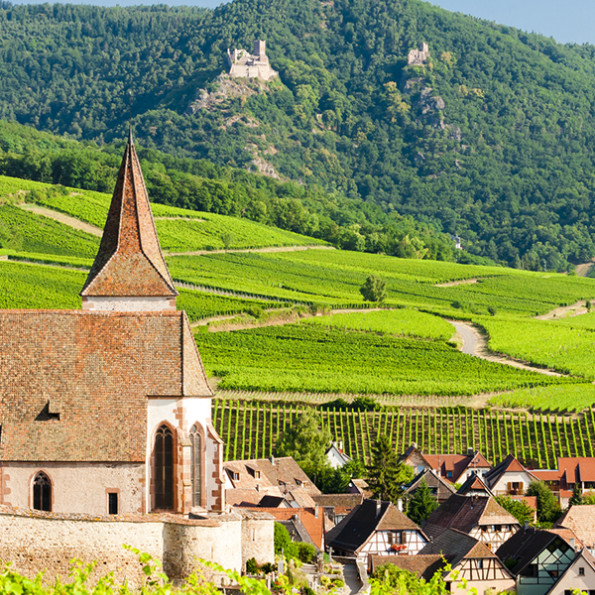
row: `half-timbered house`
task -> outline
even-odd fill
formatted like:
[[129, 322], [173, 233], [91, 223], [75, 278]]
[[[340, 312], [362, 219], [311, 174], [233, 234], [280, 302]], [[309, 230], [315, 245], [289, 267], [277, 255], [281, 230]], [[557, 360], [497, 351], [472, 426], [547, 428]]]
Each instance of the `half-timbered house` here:
[[392, 556], [408, 554], [417, 554], [428, 541], [423, 531], [410, 519], [401, 512], [390, 502], [375, 500], [365, 500], [362, 504], [354, 508], [350, 514], [326, 535], [326, 546], [339, 555], [356, 558], [368, 565], [370, 556], [379, 554]]
[[424, 531], [431, 537], [436, 538], [447, 529], [456, 529], [471, 536], [485, 544], [493, 551], [497, 549], [515, 533], [521, 528], [518, 521], [495, 501], [494, 497], [472, 496], [465, 496], [454, 494], [431, 514], [424, 525]]

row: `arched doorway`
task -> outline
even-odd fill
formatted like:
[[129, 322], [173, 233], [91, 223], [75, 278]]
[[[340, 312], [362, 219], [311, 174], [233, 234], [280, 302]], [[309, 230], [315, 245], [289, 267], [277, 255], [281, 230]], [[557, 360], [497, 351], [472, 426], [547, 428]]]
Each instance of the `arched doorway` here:
[[51, 511], [52, 493], [52, 487], [50, 479], [45, 473], [40, 471], [33, 477], [33, 509], [44, 511]]
[[174, 439], [173, 432], [167, 425], [163, 424], [158, 428], [155, 438], [153, 478], [154, 476], [154, 505], [155, 509], [170, 510], [174, 509]]
[[192, 459], [191, 463], [192, 469], [192, 506], [202, 506], [202, 437], [198, 427], [195, 423], [190, 432], [190, 438], [192, 449]]

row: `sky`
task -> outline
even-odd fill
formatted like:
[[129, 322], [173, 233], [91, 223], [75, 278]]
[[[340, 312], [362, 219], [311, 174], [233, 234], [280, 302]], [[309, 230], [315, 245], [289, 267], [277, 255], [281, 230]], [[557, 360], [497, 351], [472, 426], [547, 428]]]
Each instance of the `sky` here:
[[452, 11], [460, 12], [518, 28], [530, 32], [538, 33], [551, 37], [562, 43], [588, 43], [595, 44], [595, 0], [429, 0], [431, 4], [437, 5]]
[[[560, 42], [588, 43], [595, 44], [595, 0], [426, 0], [433, 4], [455, 12], [460, 12], [522, 29], [526, 31], [539, 33], [555, 39]], [[223, 0], [59, 0], [63, 2], [93, 4], [108, 6], [162, 3], [173, 5], [192, 5], [213, 8], [221, 4]], [[30, 2], [41, 3], [49, 0], [11, 0], [15, 3]]]

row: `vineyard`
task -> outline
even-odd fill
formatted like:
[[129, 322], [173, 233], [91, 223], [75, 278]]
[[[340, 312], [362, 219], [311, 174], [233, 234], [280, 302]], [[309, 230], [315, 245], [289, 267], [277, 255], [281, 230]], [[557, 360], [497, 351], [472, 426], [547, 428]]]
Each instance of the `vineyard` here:
[[398, 337], [374, 333], [344, 330], [303, 323], [278, 327], [268, 327], [225, 333], [196, 333], [195, 338], [208, 374], [221, 378], [219, 385], [222, 389], [245, 390], [321, 392], [374, 394], [383, 393], [411, 395], [470, 395], [491, 391], [562, 383], [569, 380], [519, 369], [465, 355], [444, 341]]
[[[525, 465], [532, 468], [557, 468], [557, 457], [570, 456], [594, 456], [595, 434], [595, 416], [592, 408], [577, 416], [531, 415], [525, 412], [508, 412], [485, 409], [476, 410], [459, 407], [430, 408], [394, 408], [374, 412], [319, 409], [322, 426], [328, 428], [334, 440], [343, 442], [345, 452], [351, 457], [368, 463], [370, 459], [370, 447], [381, 433], [390, 437], [397, 453], [401, 453], [412, 443], [416, 443], [427, 454], [451, 453], [466, 453], [468, 448], [480, 450], [492, 464], [502, 460], [511, 452]], [[213, 423], [225, 443], [225, 460], [231, 460], [268, 457], [285, 428], [294, 424], [297, 418], [308, 405], [298, 404], [216, 399], [213, 404]]]
[[13, 205], [6, 204], [0, 206], [0, 235], [1, 245], [18, 251], [94, 258], [99, 245], [99, 239], [82, 231], [74, 229], [64, 224], [31, 212], [25, 211]]
[[61, 269], [54, 267], [6, 262], [0, 262], [0, 308], [20, 308], [69, 309], [80, 308], [81, 301], [78, 295], [88, 273]]
[[[528, 317], [547, 312], [555, 307], [595, 297], [595, 285], [592, 280], [554, 274], [532, 273], [492, 267], [469, 267], [457, 264], [392, 258], [380, 255], [328, 250], [262, 254], [244, 253], [169, 257], [168, 262], [174, 279], [198, 285], [221, 288], [259, 295], [339, 307], [363, 303], [359, 288], [369, 274], [380, 275], [386, 282], [388, 294], [386, 304], [390, 306], [409, 306], [456, 318], [468, 318], [495, 313]], [[485, 275], [475, 283], [444, 287], [437, 282], [449, 281], [457, 275], [461, 278], [479, 271]], [[418, 279], [410, 272], [412, 267], [419, 267]]]
[[490, 347], [494, 350], [502, 352], [546, 366], [555, 366], [557, 370], [580, 376], [590, 380], [595, 380], [595, 370], [593, 366], [595, 359], [595, 328], [573, 326], [561, 322], [524, 319], [508, 319], [495, 317], [481, 319], [481, 323], [490, 335]]

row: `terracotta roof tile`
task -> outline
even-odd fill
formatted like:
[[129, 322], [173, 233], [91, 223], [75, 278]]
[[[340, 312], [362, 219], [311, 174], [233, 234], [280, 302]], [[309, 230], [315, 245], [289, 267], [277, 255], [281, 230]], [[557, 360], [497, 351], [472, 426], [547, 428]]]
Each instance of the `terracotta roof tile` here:
[[577, 481], [584, 482], [595, 482], [595, 457], [558, 457], [558, 465], [561, 476], [566, 475], [566, 481], [569, 483], [573, 483]]
[[127, 297], [136, 296], [159, 297], [170, 297], [178, 295], [175, 289], [160, 248], [147, 193], [139, 162], [131, 135], [130, 136], [118, 175], [99, 250], [81, 294], [84, 297]]
[[588, 548], [595, 548], [595, 505], [572, 505], [556, 523], [556, 527], [563, 527], [572, 530], [580, 541]]
[[147, 397], [212, 396], [197, 351], [183, 339], [189, 335], [188, 320], [183, 312], [126, 313], [110, 312], [11, 310], [0, 312], [0, 422], [2, 429], [0, 456], [3, 460], [40, 461], [145, 461]]

